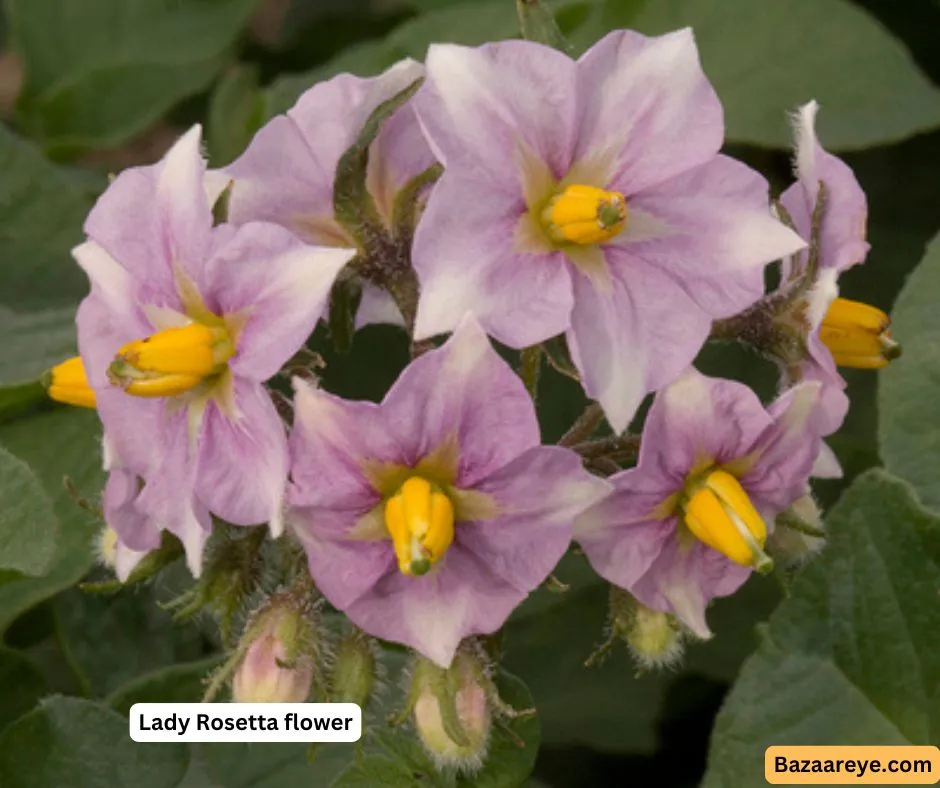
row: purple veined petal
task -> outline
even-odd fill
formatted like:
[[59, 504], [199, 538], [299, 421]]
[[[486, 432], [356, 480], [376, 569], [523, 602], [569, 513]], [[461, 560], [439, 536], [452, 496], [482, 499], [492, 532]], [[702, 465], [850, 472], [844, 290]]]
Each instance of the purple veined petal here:
[[380, 324], [389, 324], [404, 328], [405, 321], [392, 296], [386, 291], [368, 282], [362, 282], [362, 294], [354, 325], [357, 330], [367, 325]]
[[77, 311], [76, 322], [79, 349], [83, 359], [90, 386], [96, 389], [106, 389], [112, 387], [107, 377], [107, 369], [120, 348], [126, 343], [152, 333], [151, 327], [138, 310], [131, 308], [132, 302], [121, 305], [121, 311], [115, 311], [94, 288], [92, 293], [83, 300]]
[[747, 455], [774, 422], [754, 392], [743, 383], [705, 376], [691, 368], [656, 395], [644, 425], [638, 468], [672, 480], [680, 490], [690, 471], [705, 463], [725, 464]]
[[519, 167], [516, 154], [520, 144], [532, 150], [559, 179], [571, 166], [579, 128], [577, 97], [577, 65], [565, 55], [544, 45], [523, 41], [504, 41], [473, 48], [447, 44], [432, 44], [427, 53], [427, 81], [414, 99], [415, 111], [435, 153], [448, 169], [467, 177], [474, 177], [512, 193], [518, 189]]
[[773, 420], [756, 440], [751, 450], [756, 457], [754, 464], [741, 478], [741, 483], [759, 509], [777, 513], [787, 508], [803, 494], [822, 444], [823, 417], [820, 411], [821, 383], [812, 381], [799, 384], [791, 388], [770, 405], [769, 412]]
[[594, 570], [611, 583], [629, 589], [649, 568], [659, 555], [666, 539], [672, 538], [675, 532], [675, 519], [657, 511], [674, 494], [681, 489], [681, 484], [648, 463], [611, 476], [609, 481], [614, 487], [613, 493], [585, 511], [575, 520], [574, 537], [584, 550]]
[[380, 406], [370, 402], [348, 401], [318, 389], [295, 377], [295, 417], [289, 440], [292, 485], [289, 494], [291, 507], [317, 507], [348, 510], [359, 509], [366, 511], [378, 503], [381, 498], [365, 474], [366, 463], [406, 465], [406, 455], [388, 425]]
[[159, 428], [165, 403], [160, 400], [134, 397], [109, 384], [104, 388], [96, 390], [97, 408], [111, 451], [119, 460], [111, 466], [133, 469], [138, 475], [145, 476], [153, 462], [155, 447], [160, 443]]
[[575, 301], [568, 339], [573, 359], [579, 367], [587, 394], [600, 402], [613, 429], [618, 433], [626, 428], [645, 395], [674, 379], [690, 364], [707, 338], [712, 320], [669, 275], [630, 255], [623, 248], [607, 247], [606, 252], [612, 275], [607, 285], [597, 285], [576, 270], [573, 274]]
[[866, 241], [867, 199], [852, 171], [843, 161], [823, 150], [816, 137], [815, 122], [818, 106], [814, 100], [801, 107], [793, 117], [795, 136], [795, 167], [798, 181], [786, 190], [781, 198], [781, 202], [791, 215], [798, 230], [804, 238], [809, 239], [812, 225], [811, 218], [816, 204], [820, 180], [826, 183], [828, 197], [820, 232], [820, 268], [832, 268], [839, 272], [865, 260], [870, 247]]
[[196, 474], [196, 495], [211, 512], [234, 525], [253, 525], [269, 522], [272, 536], [278, 537], [283, 531], [282, 513], [288, 470], [288, 452], [284, 425], [263, 385], [236, 377], [234, 381], [234, 413], [224, 413], [213, 400], [206, 405], [199, 444]]
[[178, 265], [198, 284], [208, 248], [212, 222], [211, 208], [204, 183], [206, 166], [201, 154], [201, 126], [195, 125], [177, 141], [160, 162], [152, 166], [132, 168], [119, 175], [98, 201], [86, 220], [85, 231], [89, 238], [99, 244], [137, 279], [168, 298], [176, 293], [173, 268]]
[[140, 480], [136, 473], [122, 468], [115, 468], [110, 471], [103, 491], [102, 504], [105, 522], [116, 532], [121, 543], [129, 549], [143, 553], [156, 548], [160, 543], [160, 528], [156, 523], [137, 508], [136, 503], [140, 488]]
[[492, 633], [505, 623], [511, 612], [523, 601], [527, 594], [508, 584], [471, 552], [452, 548], [440, 562], [439, 569], [421, 577], [410, 577], [397, 572], [386, 574], [372, 589], [343, 611], [357, 626], [376, 637], [410, 646], [442, 667], [449, 667], [461, 639], [469, 635]]
[[419, 357], [404, 370], [381, 404], [383, 418], [397, 437], [397, 443], [406, 449], [409, 466], [414, 464], [452, 439], [456, 439], [458, 459], [457, 486], [463, 490], [471, 487], [540, 442], [539, 428], [533, 404], [521, 380], [494, 350], [480, 325], [467, 315], [444, 345]]
[[563, 332], [569, 325], [573, 299], [571, 279], [564, 256], [560, 252], [540, 253], [519, 249], [515, 239], [520, 220], [527, 209], [521, 191], [513, 195], [490, 191], [486, 184], [445, 173], [433, 190], [415, 236], [413, 258], [421, 287], [414, 336], [419, 340], [453, 330], [467, 311], [472, 312], [488, 332], [500, 341], [516, 348], [530, 346]]
[[322, 313], [337, 274], [354, 255], [354, 250], [313, 247], [303, 243], [284, 228], [268, 223], [249, 223], [240, 228], [228, 244], [216, 252], [205, 268], [206, 299], [219, 313], [226, 316], [234, 315], [244, 320], [238, 336], [236, 355], [228, 362], [233, 374], [258, 381], [268, 380], [305, 343]]
[[746, 582], [751, 572], [749, 568], [734, 563], [713, 549], [697, 541], [681, 544], [679, 538], [666, 539], [661, 553], [644, 575], [628, 589], [640, 602], [653, 609], [673, 613], [699, 638], [710, 638], [712, 634], [707, 624], [705, 614], [706, 607], [713, 598], [731, 595]]
[[724, 130], [722, 107], [714, 90], [702, 71], [694, 38], [689, 28], [650, 39], [632, 31], [614, 31], [606, 36], [581, 57], [577, 64], [581, 119], [576, 158], [581, 160], [598, 151], [609, 151], [614, 157], [615, 182], [623, 184], [628, 195], [661, 182], [709, 160], [722, 146]]
[[314, 507], [296, 507], [289, 510], [288, 520], [292, 531], [296, 534], [307, 554], [310, 573], [320, 590], [335, 608], [344, 610], [368, 593], [386, 575], [399, 572], [391, 540], [374, 541], [349, 539], [344, 536], [368, 509], [348, 510]]
[[508, 584], [526, 593], [536, 588], [549, 574], [564, 554], [571, 540], [573, 522], [580, 513], [610, 493], [612, 488], [608, 483], [584, 471], [581, 458], [572, 451], [559, 447], [538, 446], [529, 450], [478, 484], [476, 490], [492, 497], [500, 511], [496, 518], [480, 522], [459, 522], [456, 527], [455, 546], [450, 549], [470, 550]]
[[773, 216], [769, 210], [767, 182], [759, 173], [726, 156], [715, 156], [707, 162], [629, 197], [628, 210], [635, 209], [652, 218], [662, 227], [655, 237], [632, 240], [629, 214], [626, 231], [612, 241], [615, 245], [676, 279], [701, 309], [715, 319], [738, 314], [764, 295], [763, 270], [766, 264], [794, 253], [805, 247], [805, 242]]

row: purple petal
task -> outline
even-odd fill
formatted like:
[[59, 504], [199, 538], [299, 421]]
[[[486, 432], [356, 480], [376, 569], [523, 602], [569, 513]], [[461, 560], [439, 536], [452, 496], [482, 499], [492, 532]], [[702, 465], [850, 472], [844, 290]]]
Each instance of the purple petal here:
[[303, 243], [288, 231], [276, 225], [264, 223], [250, 223], [240, 228], [230, 241], [212, 257], [205, 269], [205, 294], [221, 315], [246, 319], [238, 336], [236, 355], [228, 363], [234, 375], [259, 381], [268, 380], [307, 341], [325, 307], [335, 276], [355, 254], [354, 250], [313, 247]]
[[421, 286], [415, 330], [416, 340], [453, 330], [467, 311], [473, 313], [486, 330], [500, 341], [516, 348], [526, 347], [561, 333], [568, 328], [573, 300], [571, 278], [562, 253], [535, 254], [517, 249], [514, 240], [518, 225], [526, 209], [521, 191], [513, 195], [491, 192], [477, 182], [445, 173], [432, 192], [415, 237], [413, 259]]
[[457, 486], [466, 490], [541, 441], [533, 403], [522, 382], [492, 347], [483, 330], [473, 318], [465, 317], [449, 340], [440, 348], [420, 356], [404, 370], [381, 404], [383, 418], [397, 437], [398, 444], [406, 448], [409, 465], [413, 465], [449, 440], [456, 438], [459, 458]]
[[649, 38], [632, 31], [614, 31], [606, 36], [581, 57], [577, 66], [578, 88], [582, 115], [576, 157], [583, 160], [603, 150], [613, 157], [614, 182], [623, 184], [629, 195], [661, 182], [709, 160], [721, 147], [723, 139], [723, 113], [718, 97], [702, 71], [691, 29], [686, 29], [658, 37]]
[[234, 414], [223, 413], [216, 401], [208, 403], [203, 418], [196, 472], [196, 493], [201, 502], [219, 517], [235, 525], [250, 525], [269, 522], [272, 534], [276, 537], [282, 532], [282, 509], [288, 469], [287, 443], [284, 426], [264, 386], [255, 382], [237, 378], [234, 382]]
[[544, 45], [523, 41], [505, 41], [472, 48], [448, 44], [432, 44], [427, 53], [427, 81], [414, 99], [415, 110], [435, 153], [448, 169], [465, 177], [473, 177], [512, 193], [519, 191], [519, 164], [516, 152], [523, 146], [533, 152], [560, 178], [569, 169], [577, 140], [579, 118], [577, 104], [577, 65], [565, 55]]
[[158, 428], [165, 403], [159, 400], [134, 397], [107, 383], [107, 388], [96, 390], [98, 413], [104, 427], [106, 438], [118, 460], [113, 467], [127, 467], [143, 477], [147, 474], [154, 460], [154, 448], [160, 443]]
[[126, 582], [132, 572], [140, 562], [147, 555], [147, 551], [136, 551], [124, 544], [119, 536], [115, 546], [115, 573], [117, 577], [122, 583]]
[[295, 379], [295, 419], [289, 440], [292, 486], [290, 492], [290, 502], [293, 507], [318, 507], [366, 511], [379, 502], [379, 496], [365, 475], [364, 462], [406, 464], [406, 458], [378, 405], [368, 402], [347, 401], [315, 388], [299, 379]]
[[611, 270], [610, 282], [597, 285], [580, 273], [574, 273], [575, 304], [568, 338], [573, 357], [580, 369], [587, 394], [600, 402], [613, 429], [618, 433], [627, 426], [644, 396], [672, 380], [690, 364], [707, 338], [712, 320], [669, 275], [632, 256], [622, 248], [608, 247], [606, 251]]
[[105, 521], [117, 534], [122, 544], [135, 551], [145, 552], [160, 546], [160, 527], [136, 507], [136, 503], [140, 488], [140, 480], [136, 473], [122, 468], [115, 468], [110, 471], [102, 496], [102, 505]]
[[706, 163], [631, 196], [629, 206], [655, 221], [661, 229], [651, 238], [632, 239], [629, 217], [626, 231], [613, 241], [635, 257], [672, 276], [698, 305], [713, 318], [727, 317], [743, 310], [761, 298], [764, 292], [763, 270], [766, 264], [791, 254], [805, 247], [804, 241], [770, 214], [767, 181], [751, 168], [725, 156], [716, 156]]
[[357, 330], [367, 325], [376, 324], [388, 324], [401, 327], [405, 327], [404, 319], [393, 298], [388, 292], [367, 282], [362, 282], [362, 295], [356, 315], [355, 326]]
[[572, 525], [578, 514], [608, 494], [612, 489], [610, 484], [583, 471], [581, 458], [575, 453], [560, 447], [539, 446], [529, 450], [479, 484], [475, 490], [492, 496], [500, 511], [495, 519], [477, 523], [461, 522], [457, 525], [455, 549], [470, 550], [508, 584], [526, 593], [536, 588], [549, 574], [564, 554], [571, 540]]

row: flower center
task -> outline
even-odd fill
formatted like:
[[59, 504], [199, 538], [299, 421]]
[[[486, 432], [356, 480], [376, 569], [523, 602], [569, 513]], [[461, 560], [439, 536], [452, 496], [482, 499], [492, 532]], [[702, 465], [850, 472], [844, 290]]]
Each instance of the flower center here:
[[90, 408], [96, 408], [96, 398], [94, 390], [90, 387], [82, 360], [80, 356], [76, 356], [61, 363], [51, 369], [47, 391], [48, 396], [55, 401], [75, 406]]
[[627, 216], [627, 205], [623, 194], [586, 185], [574, 184], [553, 196], [542, 212], [541, 219], [547, 233], [556, 243], [571, 243], [583, 245], [603, 243], [618, 235], [625, 227]]
[[418, 576], [426, 574], [434, 563], [444, 555], [454, 539], [454, 509], [451, 500], [436, 486], [419, 476], [410, 476], [387, 502], [385, 508], [385, 525], [392, 539], [400, 571], [405, 575]]
[[762, 551], [768, 534], [766, 525], [736, 478], [724, 470], [712, 470], [690, 491], [690, 495], [681, 503], [685, 523], [695, 537], [740, 565], [752, 567], [762, 572], [770, 571], [773, 561]]
[[108, 369], [108, 377], [113, 384], [121, 387], [126, 393], [141, 397], [167, 397], [179, 395], [196, 387], [208, 378], [218, 375], [225, 370], [228, 361], [235, 353], [234, 343], [224, 327], [210, 327], [200, 322], [193, 322], [185, 326], [162, 330], [148, 337], [130, 342], [121, 348]]
[[820, 338], [832, 353], [835, 363], [839, 366], [872, 369], [882, 368], [902, 354], [902, 347], [892, 339], [889, 329], [891, 319], [883, 311], [867, 304], [842, 298], [835, 298], [823, 319], [819, 334]]

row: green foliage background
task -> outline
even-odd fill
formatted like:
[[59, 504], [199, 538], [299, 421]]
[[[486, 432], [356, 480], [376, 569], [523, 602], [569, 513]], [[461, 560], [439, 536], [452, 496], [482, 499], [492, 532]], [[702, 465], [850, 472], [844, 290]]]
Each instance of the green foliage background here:
[[[73, 317], [87, 282], [69, 257], [85, 214], [113, 170], [157, 160], [176, 135], [194, 122], [204, 123], [212, 165], [233, 160], [268, 116], [284, 110], [313, 82], [346, 70], [370, 76], [405, 56], [421, 58], [434, 40], [474, 44], [518, 35], [514, 2], [504, 0], [6, 0], [0, 20], [0, 338], [0, 784], [7, 788], [140, 785], [146, 788], [461, 785], [546, 788], [612, 785], [738, 787], [763, 785], [763, 748], [772, 744], [923, 744], [940, 742], [940, 525], [931, 510], [940, 513], [940, 241], [931, 242], [940, 225], [940, 4], [932, 0], [559, 0], [551, 5], [578, 52], [614, 27], [630, 26], [652, 34], [692, 24], [709, 74], [726, 105], [728, 151], [766, 173], [777, 191], [787, 184], [789, 131], [785, 112], [813, 97], [821, 102], [819, 136], [854, 168], [869, 197], [871, 256], [843, 279], [843, 294], [891, 310], [906, 356], [881, 374], [847, 371], [853, 410], [833, 443], [848, 476], [817, 488], [830, 513], [831, 543], [821, 558], [793, 578], [757, 578], [709, 611], [715, 640], [690, 647], [682, 671], [637, 677], [624, 651], [591, 671], [580, 666], [603, 633], [607, 591], [580, 556], [569, 555], [556, 572], [568, 593], [536, 592], [515, 614], [506, 631], [503, 689], [525, 706], [531, 691], [540, 716], [515, 732], [530, 744], [524, 753], [503, 741], [495, 743], [494, 765], [472, 782], [437, 779], [406, 737], [378, 734], [360, 765], [349, 768], [352, 748], [324, 748], [309, 766], [302, 746], [140, 745], [129, 742], [124, 714], [135, 700], [195, 700], [220, 648], [208, 625], [176, 625], [158, 605], [180, 588], [181, 576], [112, 597], [89, 596], [73, 587], [85, 577], [96, 578], [93, 540], [100, 522], [65, 491], [63, 477], [94, 505], [101, 486], [95, 414], [51, 406], [36, 381], [44, 369], [75, 352]], [[357, 334], [350, 354], [326, 353], [325, 387], [347, 396], [379, 398], [408, 359], [404, 337], [394, 329], [371, 327]], [[556, 440], [585, 404], [577, 386], [546, 371], [540, 412], [545, 440]], [[773, 390], [773, 373], [743, 349], [706, 347], [700, 368], [746, 380], [766, 395]], [[390, 685], [402, 660], [391, 652]]]

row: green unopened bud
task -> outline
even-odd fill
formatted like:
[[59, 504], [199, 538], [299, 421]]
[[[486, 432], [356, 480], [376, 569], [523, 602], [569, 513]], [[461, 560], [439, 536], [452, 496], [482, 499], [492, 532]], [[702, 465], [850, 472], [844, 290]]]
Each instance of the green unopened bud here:
[[419, 659], [412, 678], [413, 717], [416, 730], [425, 749], [439, 770], [474, 774], [482, 765], [486, 754], [492, 718], [489, 700], [489, 682], [478, 658], [467, 652], [458, 652], [450, 668], [444, 669], [426, 659]]
[[364, 708], [372, 697], [375, 684], [377, 667], [376, 648], [373, 641], [360, 630], [354, 629], [340, 640], [335, 649], [331, 679], [331, 701], [336, 702], [352, 702]]
[[768, 549], [785, 567], [792, 568], [800, 565], [820, 551], [826, 542], [824, 524], [820, 511], [811, 495], [805, 495], [796, 501], [789, 509], [777, 516], [774, 532], [768, 541]]
[[305, 702], [309, 696], [313, 685], [316, 652], [315, 645], [315, 625], [309, 613], [293, 603], [288, 597], [275, 597], [256, 617], [247, 629], [239, 648], [244, 654], [236, 668], [232, 682], [232, 697], [235, 702]]

